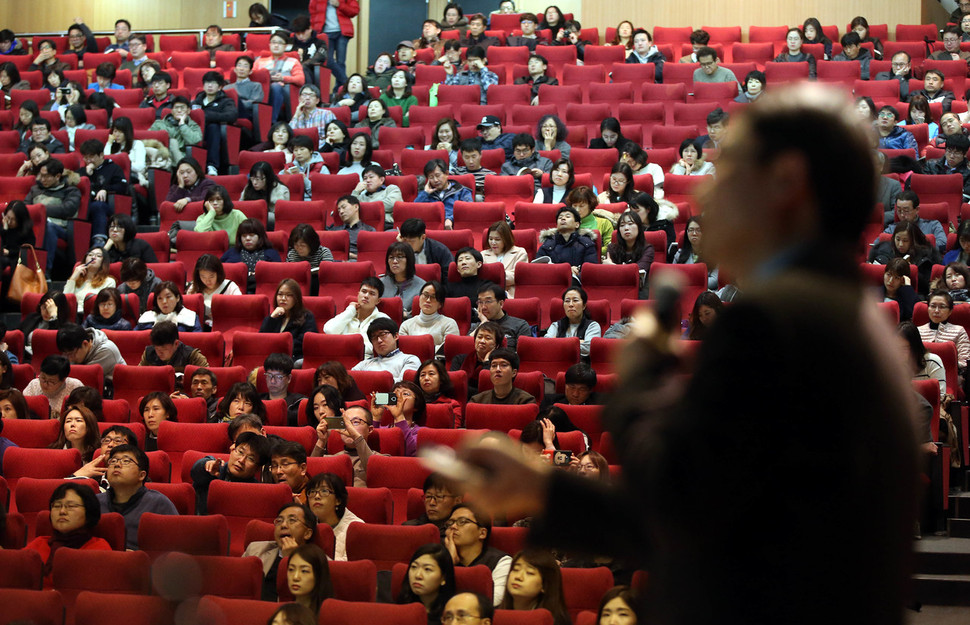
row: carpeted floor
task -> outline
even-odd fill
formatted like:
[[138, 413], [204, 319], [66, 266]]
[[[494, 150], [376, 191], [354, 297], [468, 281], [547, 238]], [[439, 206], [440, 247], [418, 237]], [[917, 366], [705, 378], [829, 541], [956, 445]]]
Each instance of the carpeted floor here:
[[907, 621], [908, 625], [965, 625], [970, 622], [970, 607], [960, 606], [928, 606], [924, 605], [921, 612], [917, 613], [907, 609]]

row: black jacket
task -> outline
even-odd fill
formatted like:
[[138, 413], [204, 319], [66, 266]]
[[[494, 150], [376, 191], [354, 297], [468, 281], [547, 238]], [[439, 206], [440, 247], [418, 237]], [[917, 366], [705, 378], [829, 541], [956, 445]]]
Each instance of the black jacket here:
[[192, 104], [193, 108], [200, 108], [203, 110], [206, 124], [215, 124], [232, 123], [236, 121], [238, 117], [238, 108], [232, 99], [220, 90], [213, 101], [207, 104], [205, 102], [206, 96], [204, 92], [197, 95]]
[[281, 330], [283, 322], [283, 318], [275, 318], [271, 316], [266, 317], [262, 323], [259, 332], [266, 333], [279, 333], [283, 331], [290, 333], [293, 337], [293, 351], [292, 356], [294, 360], [299, 360], [303, 358], [303, 341], [305, 333], [310, 332], [316, 332], [316, 322], [313, 313], [307, 310], [302, 324], [288, 323], [285, 330]]
[[83, 167], [77, 171], [82, 176], [90, 178], [91, 192], [92, 197], [102, 190], [110, 194], [121, 194], [128, 195], [130, 192], [129, 183], [125, 177], [122, 168], [111, 160], [105, 159], [100, 167], [97, 168], [92, 174], [88, 175], [86, 168]]

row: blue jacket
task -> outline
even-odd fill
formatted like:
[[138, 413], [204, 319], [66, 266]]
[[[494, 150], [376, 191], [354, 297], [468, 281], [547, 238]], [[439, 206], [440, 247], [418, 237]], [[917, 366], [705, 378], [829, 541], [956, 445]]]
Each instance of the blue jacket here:
[[879, 149], [911, 149], [914, 153], [914, 157], [918, 158], [918, 144], [913, 134], [905, 130], [903, 127], [895, 126], [889, 135], [885, 137], [879, 137]]
[[415, 202], [422, 203], [427, 203], [442, 202], [444, 205], [446, 220], [453, 220], [454, 205], [456, 201], [473, 202], [474, 198], [472, 192], [455, 181], [449, 181], [448, 186], [442, 191], [436, 191], [430, 194], [422, 189], [415, 198]]
[[482, 141], [482, 150], [502, 148], [505, 152], [505, 161], [508, 161], [512, 159], [514, 155], [514, 147], [512, 143], [515, 135], [511, 133], [503, 133], [492, 142]]

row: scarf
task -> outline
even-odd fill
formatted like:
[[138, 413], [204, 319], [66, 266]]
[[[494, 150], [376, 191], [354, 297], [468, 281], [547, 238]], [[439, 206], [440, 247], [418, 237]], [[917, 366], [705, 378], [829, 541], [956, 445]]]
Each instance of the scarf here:
[[75, 549], [79, 549], [94, 537], [88, 527], [83, 527], [68, 533], [62, 533], [55, 530], [52, 536], [48, 538], [48, 543], [50, 547], [50, 555], [43, 568], [43, 573], [45, 577], [51, 575], [54, 558], [57, 550], [63, 547]]

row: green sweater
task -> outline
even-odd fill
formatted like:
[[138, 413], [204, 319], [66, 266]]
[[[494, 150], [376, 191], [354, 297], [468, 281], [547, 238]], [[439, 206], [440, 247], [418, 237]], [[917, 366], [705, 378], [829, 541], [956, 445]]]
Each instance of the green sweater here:
[[412, 95], [402, 99], [397, 99], [385, 92], [380, 95], [380, 99], [385, 103], [387, 107], [400, 106], [402, 110], [403, 124], [404, 128], [409, 126], [408, 112], [411, 105], [416, 105], [418, 102], [416, 96]]
[[600, 256], [605, 256], [607, 252], [607, 248], [611, 241], [614, 228], [612, 223], [608, 219], [595, 216], [592, 212], [581, 221], [580, 225], [580, 229], [599, 230], [601, 239], [601, 252]]
[[223, 230], [227, 232], [229, 240], [230, 248], [235, 242], [237, 229], [241, 222], [247, 218], [243, 212], [235, 208], [229, 213], [216, 218], [215, 211], [206, 211], [196, 220], [195, 232], [209, 232]]

